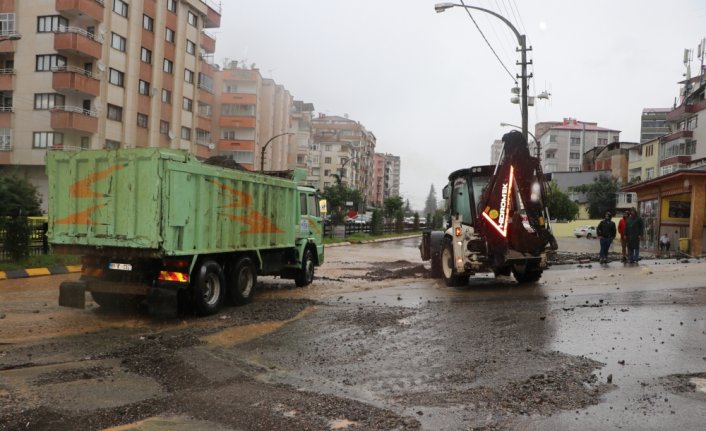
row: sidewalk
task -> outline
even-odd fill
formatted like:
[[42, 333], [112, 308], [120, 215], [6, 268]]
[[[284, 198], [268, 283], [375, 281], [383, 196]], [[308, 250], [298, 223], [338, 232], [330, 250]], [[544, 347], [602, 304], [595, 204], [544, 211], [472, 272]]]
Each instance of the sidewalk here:
[[31, 277], [73, 273], [82, 271], [80, 265], [72, 265], [70, 266], [60, 266], [48, 268], [36, 268], [22, 269], [7, 271], [0, 271], [0, 280], [23, 278]]

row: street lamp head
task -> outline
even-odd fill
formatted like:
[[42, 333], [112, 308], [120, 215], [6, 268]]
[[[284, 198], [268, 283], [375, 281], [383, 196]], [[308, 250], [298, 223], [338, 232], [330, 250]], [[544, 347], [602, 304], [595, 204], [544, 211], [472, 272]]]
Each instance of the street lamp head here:
[[439, 3], [435, 4], [434, 8], [437, 13], [441, 13], [448, 9], [456, 6], [456, 4], [446, 2], [448, 3]]

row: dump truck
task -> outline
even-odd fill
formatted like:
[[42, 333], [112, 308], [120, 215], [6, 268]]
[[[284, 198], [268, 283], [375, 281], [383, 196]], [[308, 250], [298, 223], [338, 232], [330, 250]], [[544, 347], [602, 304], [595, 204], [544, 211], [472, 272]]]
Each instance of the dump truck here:
[[503, 150], [497, 165], [484, 165], [456, 170], [449, 175], [447, 185], [441, 190], [445, 203], [444, 230], [427, 229], [423, 233], [420, 248], [421, 256], [424, 261], [431, 261], [431, 273], [434, 278], [443, 278], [448, 286], [466, 285], [473, 274], [492, 272], [496, 275], [508, 276], [512, 273], [519, 283], [530, 283], [539, 280], [548, 263], [548, 253], [557, 249], [557, 243], [551, 231], [549, 214], [546, 205], [546, 193], [544, 178], [538, 158], [531, 156], [526, 140], [519, 132], [513, 131], [503, 136]]
[[201, 162], [188, 151], [160, 148], [135, 148], [112, 150], [51, 151], [46, 154], [46, 169], [48, 177], [48, 239], [55, 252], [81, 256], [82, 271], [79, 280], [63, 282], [60, 286], [59, 305], [84, 309], [87, 291], [99, 306], [113, 308], [146, 302], [150, 313], [157, 316], [176, 316], [180, 310], [191, 309], [202, 315], [214, 314], [225, 304], [244, 304], [252, 301], [258, 275], [272, 275], [293, 280], [298, 287], [312, 283], [315, 267], [324, 263], [323, 231], [321, 207], [326, 201], [320, 201], [316, 189], [298, 184], [306, 178], [306, 172], [300, 169], [271, 175]]

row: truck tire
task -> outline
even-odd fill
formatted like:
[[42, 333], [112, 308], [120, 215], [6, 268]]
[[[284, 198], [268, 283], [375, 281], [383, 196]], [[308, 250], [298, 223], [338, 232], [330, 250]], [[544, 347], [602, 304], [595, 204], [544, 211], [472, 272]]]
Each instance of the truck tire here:
[[443, 277], [447, 286], [452, 287], [463, 286], [467, 284], [470, 276], [465, 274], [454, 274], [454, 263], [453, 250], [451, 240], [444, 240], [441, 257], [441, 268]]
[[433, 253], [431, 257], [431, 277], [437, 279], [443, 277], [443, 272], [441, 259], [441, 255], [437, 253]]
[[122, 309], [124, 310], [136, 308], [142, 297], [133, 295], [127, 295], [112, 293], [90, 291], [92, 298], [101, 308], [108, 310], [118, 310]]
[[303, 287], [308, 285], [313, 282], [314, 274], [314, 264], [313, 255], [310, 249], [306, 249], [303, 256], [302, 261], [302, 268], [298, 272], [295, 278], [295, 285], [298, 287]]
[[519, 284], [525, 284], [532, 283], [538, 281], [541, 277], [543, 271], [535, 266], [527, 264], [523, 267], [513, 266], [512, 271], [514, 277]]
[[200, 315], [211, 315], [219, 311], [222, 305], [226, 292], [224, 277], [222, 268], [216, 261], [208, 260], [202, 263], [198, 269], [195, 279], [191, 287], [192, 291], [192, 299], [195, 310]]
[[228, 271], [227, 277], [228, 289], [228, 297], [229, 303], [236, 305], [241, 305], [246, 304], [252, 301], [254, 295], [257, 279], [257, 275], [254, 263], [249, 257], [243, 257]]

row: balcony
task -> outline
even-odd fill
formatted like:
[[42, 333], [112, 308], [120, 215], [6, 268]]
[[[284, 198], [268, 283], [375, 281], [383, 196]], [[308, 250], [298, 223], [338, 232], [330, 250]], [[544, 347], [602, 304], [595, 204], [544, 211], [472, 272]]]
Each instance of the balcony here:
[[65, 106], [63, 107], [57, 107], [51, 110], [51, 127], [56, 130], [72, 131], [79, 131], [89, 133], [97, 133], [98, 129], [98, 119], [94, 111], [88, 111], [78, 107]]
[[692, 104], [683, 104], [678, 107], [667, 114], [666, 117], [667, 121], [679, 121], [684, 119], [690, 115], [698, 112], [702, 110], [706, 109], [706, 100], [701, 100], [696, 103]]
[[690, 155], [676, 155], [660, 160], [660, 167], [672, 165], [677, 165], [682, 166], [688, 164], [692, 159]]
[[671, 133], [671, 134], [660, 137], [660, 143], [663, 144], [682, 138], [693, 138], [693, 131], [689, 130], [681, 130]]
[[0, 69], [0, 91], [14, 91], [14, 77], [16, 73], [16, 69]]
[[255, 117], [237, 116], [221, 116], [219, 120], [219, 125], [222, 127], [247, 128], [255, 128], [257, 123]]
[[216, 43], [215, 37], [205, 31], [203, 31], [200, 45], [204, 50], [207, 53], [211, 54], [215, 53]]
[[102, 22], [104, 14], [104, 0], [56, 0], [56, 10], [63, 15], [69, 17], [89, 16], [98, 22]]
[[221, 5], [212, 0], [201, 0], [207, 7], [207, 13], [204, 19], [204, 28], [216, 28], [220, 27], [221, 19]]
[[16, 49], [15, 41], [21, 38], [20, 34], [13, 31], [9, 32], [4, 31], [0, 31], [0, 53], [15, 53]]
[[218, 147], [219, 151], [255, 151], [255, 140], [233, 140], [221, 139], [218, 143]]
[[59, 31], [55, 33], [54, 42], [54, 49], [63, 54], [70, 54], [99, 59], [101, 56], [102, 45], [97, 41], [92, 33], [88, 33], [86, 30], [74, 27], [62, 27]]
[[222, 104], [227, 104], [250, 105], [256, 105], [258, 100], [257, 94], [233, 93], [222, 93], [220, 96]]
[[12, 115], [15, 109], [11, 106], [4, 106], [0, 108], [0, 128], [12, 128]]
[[90, 72], [76, 67], [69, 66], [67, 67], [58, 67], [53, 69], [53, 88], [59, 92], [64, 93], [72, 93], [79, 94], [83, 96], [88, 96], [97, 97], [100, 93], [100, 81], [93, 76]]

